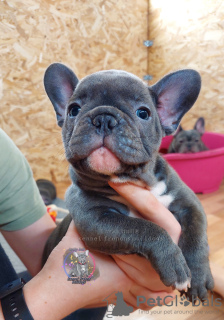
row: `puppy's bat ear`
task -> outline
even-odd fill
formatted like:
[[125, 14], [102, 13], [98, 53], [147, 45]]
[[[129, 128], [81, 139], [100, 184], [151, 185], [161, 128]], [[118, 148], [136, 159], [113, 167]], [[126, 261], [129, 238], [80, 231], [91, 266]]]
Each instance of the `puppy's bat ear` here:
[[167, 75], [155, 84], [149, 88], [155, 95], [157, 106], [157, 111], [159, 115], [161, 123], [166, 135], [170, 134], [176, 130], [179, 124], [181, 119], [186, 112], [192, 107], [198, 96], [200, 91], [201, 85], [201, 78], [198, 72], [194, 70], [190, 69], [185, 69]]
[[65, 110], [66, 106], [74, 91], [74, 90], [78, 83], [78, 79], [71, 69], [62, 64], [58, 63], [54, 63], [49, 66], [45, 73], [44, 78], [44, 84], [46, 92], [48, 96], [52, 103], [56, 113], [58, 124], [61, 128], [64, 122], [65, 114]]
[[183, 129], [181, 125], [179, 125], [178, 129], [175, 131], [173, 135], [174, 135], [175, 138], [182, 130], [183, 132]]
[[204, 134], [205, 130], [205, 122], [203, 117], [200, 117], [196, 122], [194, 128], [194, 130], [196, 130], [202, 135]]

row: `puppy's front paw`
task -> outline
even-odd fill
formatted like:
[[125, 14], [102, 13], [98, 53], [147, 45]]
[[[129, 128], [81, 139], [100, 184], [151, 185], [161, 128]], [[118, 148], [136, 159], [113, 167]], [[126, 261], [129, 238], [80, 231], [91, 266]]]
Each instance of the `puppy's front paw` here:
[[199, 266], [198, 268], [196, 267], [191, 268], [192, 278], [191, 284], [191, 288], [189, 288], [187, 292], [182, 291], [181, 294], [185, 294], [186, 297], [191, 301], [198, 298], [202, 301], [208, 297], [208, 291], [212, 291], [214, 287], [214, 282], [210, 269], [209, 264], [204, 265], [206, 266]]
[[168, 247], [166, 251], [160, 252], [159, 251], [157, 255], [152, 263], [154, 267], [159, 274], [162, 282], [167, 286], [172, 286], [179, 290], [183, 290], [187, 291], [187, 290], [191, 285], [191, 273], [189, 268], [183, 255], [181, 250], [177, 245], [173, 244], [173, 245]]

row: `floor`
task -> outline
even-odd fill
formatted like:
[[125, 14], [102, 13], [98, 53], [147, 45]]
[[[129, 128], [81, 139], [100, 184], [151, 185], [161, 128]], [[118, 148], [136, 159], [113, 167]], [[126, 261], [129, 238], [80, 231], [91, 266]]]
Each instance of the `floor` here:
[[[170, 307], [162, 306], [164, 307], [156, 307], [149, 311], [148, 312], [139, 310], [136, 311], [129, 316], [124, 318], [127, 320], [136, 320], [134, 319], [143, 320], [176, 320], [174, 319], [183, 320], [191, 320], [195, 319], [200, 320], [219, 320], [224, 319], [224, 300], [219, 295], [215, 294], [209, 298], [209, 306], [194, 306], [190, 305], [186, 306], [180, 304], [181, 300], [177, 291], [177, 305]], [[207, 215], [208, 227], [208, 239], [210, 250], [210, 261], [224, 268], [224, 180], [218, 191], [209, 194], [197, 195], [201, 202]], [[62, 183], [57, 185], [57, 189], [59, 190], [59, 196], [63, 197], [63, 195], [68, 185]], [[221, 299], [221, 306], [216, 306], [220, 300], [215, 299]], [[114, 317], [113, 319], [120, 320], [122, 317]], [[224, 271], [223, 270], [223, 276], [224, 278]]]

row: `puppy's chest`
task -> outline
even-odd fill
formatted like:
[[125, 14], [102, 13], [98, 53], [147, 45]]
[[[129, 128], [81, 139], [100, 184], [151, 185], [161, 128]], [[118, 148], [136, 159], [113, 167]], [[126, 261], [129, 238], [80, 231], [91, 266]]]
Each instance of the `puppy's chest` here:
[[[168, 208], [174, 199], [173, 195], [171, 193], [167, 192], [167, 187], [164, 181], [159, 181], [154, 187], [150, 189], [150, 192], [154, 195], [157, 200], [167, 208]], [[109, 196], [110, 199], [121, 203], [127, 206], [129, 210], [129, 216], [137, 218], [142, 218], [142, 217], [135, 208], [128, 203], [123, 197], [119, 196]]]

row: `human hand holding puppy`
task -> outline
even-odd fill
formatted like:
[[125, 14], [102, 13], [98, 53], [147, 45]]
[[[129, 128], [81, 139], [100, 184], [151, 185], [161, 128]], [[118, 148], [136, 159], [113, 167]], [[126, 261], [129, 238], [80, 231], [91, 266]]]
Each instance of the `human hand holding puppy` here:
[[[106, 304], [101, 301], [114, 291], [122, 291], [126, 303], [136, 308], [136, 296], [144, 295], [147, 301], [150, 297], [155, 299], [159, 296], [162, 299], [168, 295], [173, 296], [171, 288], [165, 287], [157, 274], [146, 259], [135, 255], [114, 255], [113, 257], [117, 264], [109, 256], [98, 253], [92, 253], [100, 272], [100, 277], [93, 281], [84, 285], [73, 285], [68, 281], [66, 276], [62, 267], [62, 257], [65, 249], [73, 247], [85, 247], [72, 221], [66, 235], [52, 252], [49, 257], [41, 272], [28, 283], [24, 286], [24, 293], [26, 301], [31, 313], [35, 319], [42, 319], [55, 320], [60, 319], [80, 308], [102, 306]], [[148, 190], [129, 184], [123, 184], [121, 185], [109, 183], [112, 187], [134, 206], [145, 219], [151, 220], [167, 230], [173, 240], [177, 243], [181, 231], [179, 223], [167, 209], [160, 204]], [[146, 303], [140, 305], [141, 309], [150, 309]], [[171, 298], [166, 298], [166, 303], [170, 302]]]

